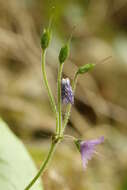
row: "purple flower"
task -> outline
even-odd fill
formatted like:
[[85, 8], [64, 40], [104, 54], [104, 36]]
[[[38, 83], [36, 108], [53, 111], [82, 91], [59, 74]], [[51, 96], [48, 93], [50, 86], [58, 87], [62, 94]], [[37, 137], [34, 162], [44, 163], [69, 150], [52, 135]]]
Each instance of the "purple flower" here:
[[96, 153], [95, 148], [97, 147], [95, 146], [100, 144], [104, 141], [104, 137], [103, 136], [101, 137], [93, 140], [83, 141], [77, 140], [75, 143], [79, 150], [81, 154], [82, 161], [84, 169], [86, 169], [86, 167], [89, 159], [90, 160], [91, 160], [94, 153]]
[[70, 86], [70, 82], [69, 78], [64, 79], [64, 77], [61, 82], [61, 91], [62, 103], [65, 104], [71, 103], [72, 105], [74, 102], [74, 96], [71, 85]]

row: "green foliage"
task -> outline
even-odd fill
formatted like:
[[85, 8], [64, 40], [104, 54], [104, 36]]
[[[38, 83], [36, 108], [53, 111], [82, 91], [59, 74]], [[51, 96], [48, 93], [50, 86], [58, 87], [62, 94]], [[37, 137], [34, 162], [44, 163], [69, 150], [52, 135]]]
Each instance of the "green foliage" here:
[[59, 60], [60, 64], [64, 63], [64, 62], [67, 58], [69, 54], [69, 44], [67, 44], [63, 46], [60, 51], [59, 56]]
[[95, 65], [96, 64], [86, 64], [80, 67], [79, 68], [77, 72], [77, 74], [83, 74], [91, 70]]
[[[23, 190], [25, 187], [27, 185], [37, 172], [37, 171], [32, 160], [29, 155], [21, 141], [14, 135], [3, 121], [3, 120], [0, 119], [0, 189], [3, 190]], [[31, 189], [32, 190], [42, 190], [42, 186], [40, 180], [38, 180]]]

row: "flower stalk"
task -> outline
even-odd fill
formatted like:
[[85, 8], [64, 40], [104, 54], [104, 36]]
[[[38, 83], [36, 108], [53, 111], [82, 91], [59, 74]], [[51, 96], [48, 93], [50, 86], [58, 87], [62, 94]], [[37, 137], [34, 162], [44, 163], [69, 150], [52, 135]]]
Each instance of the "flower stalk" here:
[[56, 133], [60, 135], [61, 135], [61, 130], [62, 122], [62, 118], [61, 103], [61, 80], [62, 74], [63, 64], [59, 64], [58, 75], [57, 85], [58, 99], [58, 107], [59, 121], [59, 129], [56, 129]]
[[62, 72], [64, 63], [67, 58], [69, 54], [69, 45], [68, 43], [64, 45], [60, 50], [58, 59], [59, 59], [58, 75], [57, 84], [58, 101], [58, 106], [59, 122], [59, 129], [58, 133], [61, 137], [62, 120], [61, 104], [61, 84]]
[[[74, 78], [72, 83], [72, 87], [73, 93], [74, 95], [75, 91], [77, 82], [77, 80], [79, 74], [83, 74], [87, 72], [93, 68], [94, 68], [95, 64], [86, 64], [78, 68], [77, 72], [75, 73]], [[62, 129], [62, 133], [64, 133], [64, 131], [68, 122], [70, 116], [72, 104], [70, 102], [67, 106], [67, 107], [64, 120]]]
[[46, 72], [45, 66], [45, 62], [46, 50], [42, 50], [42, 62], [41, 66], [42, 64], [42, 69], [43, 79], [46, 89], [48, 93], [49, 98], [53, 112], [55, 113], [56, 119], [56, 131], [58, 131], [58, 126], [59, 128], [58, 123], [58, 114], [55, 102], [54, 98], [51, 91], [50, 87], [48, 83]]
[[49, 163], [49, 162], [51, 159], [57, 145], [59, 141], [52, 141], [49, 151], [46, 158], [45, 159], [40, 168], [37, 174], [36, 175], [24, 190], [28, 190], [33, 186], [36, 181], [44, 172], [46, 168]]

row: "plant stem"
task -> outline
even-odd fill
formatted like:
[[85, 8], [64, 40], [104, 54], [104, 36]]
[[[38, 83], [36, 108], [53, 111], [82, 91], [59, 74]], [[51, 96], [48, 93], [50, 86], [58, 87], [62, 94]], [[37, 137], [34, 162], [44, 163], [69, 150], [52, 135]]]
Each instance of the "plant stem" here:
[[[44, 83], [47, 90], [51, 105], [54, 113], [55, 113], [56, 117], [56, 132], [59, 132], [60, 135], [61, 129], [61, 81], [62, 69], [62, 65], [60, 66], [58, 74], [58, 103], [59, 115], [58, 114], [56, 106], [55, 101], [50, 88], [48, 83], [45, 67], [45, 61], [46, 51], [44, 51], [46, 50], [42, 51], [42, 71]], [[46, 158], [44, 162], [42, 164], [38, 172], [34, 178], [32, 180], [27, 186], [24, 190], [28, 190], [34, 185], [36, 181], [45, 170], [47, 165], [49, 162], [55, 150], [56, 146], [60, 140], [60, 136], [57, 136], [57, 139], [53, 140]], [[60, 123], [59, 125], [57, 124]], [[57, 117], [59, 116], [59, 118]]]
[[[72, 105], [70, 102], [67, 106], [66, 112], [63, 124], [62, 130], [62, 134], [63, 134], [66, 126], [68, 122], [71, 110]], [[72, 83], [72, 88], [74, 94], [76, 86], [77, 81], [78, 73], [76, 72]]]
[[69, 135], [64, 135], [64, 138], [67, 138], [72, 140], [73, 141], [77, 139], [73, 136]]
[[46, 50], [43, 51], [42, 49], [42, 71], [44, 83], [47, 90], [48, 94], [52, 109], [55, 114], [56, 118], [56, 132], [58, 129], [58, 114], [56, 106], [55, 101], [50, 88], [48, 82], [46, 72], [45, 66], [45, 62]]
[[63, 64], [59, 64], [58, 75], [57, 86], [58, 100], [58, 107], [59, 121], [59, 127], [58, 131], [57, 131], [60, 136], [62, 124], [62, 119], [61, 104], [61, 80], [62, 74]]
[[37, 174], [36, 175], [24, 190], [28, 190], [33, 186], [36, 181], [40, 176], [42, 174], [43, 174], [46, 168], [46, 167], [50, 160], [55, 150], [56, 146], [58, 142], [59, 141], [55, 142], [52, 142], [51, 146], [50, 147], [49, 151], [45, 160], [42, 164]]

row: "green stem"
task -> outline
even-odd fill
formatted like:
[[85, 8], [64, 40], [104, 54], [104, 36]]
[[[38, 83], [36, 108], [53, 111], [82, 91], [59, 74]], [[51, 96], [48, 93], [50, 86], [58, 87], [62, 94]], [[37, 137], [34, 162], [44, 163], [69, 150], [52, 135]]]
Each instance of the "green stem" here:
[[37, 174], [36, 175], [24, 190], [29, 190], [35, 183], [40, 176], [42, 173], [43, 175], [44, 170], [45, 172], [46, 167], [50, 160], [55, 150], [56, 146], [58, 142], [53, 142], [55, 143], [52, 142], [51, 146], [48, 153], [46, 158], [44, 162], [42, 164]]
[[72, 140], [73, 141], [77, 139], [73, 136], [69, 135], [65, 135], [62, 137], [67, 138]]
[[59, 128], [57, 132], [59, 133], [60, 136], [62, 124], [62, 119], [61, 104], [61, 80], [62, 74], [63, 64], [59, 64], [58, 75], [57, 86], [58, 100], [58, 107], [59, 121]]
[[55, 101], [50, 88], [48, 82], [46, 72], [45, 66], [45, 62], [46, 50], [43, 51], [42, 49], [42, 71], [44, 83], [48, 93], [49, 98], [52, 108], [52, 109], [56, 116], [56, 131], [58, 127], [58, 115], [56, 106]]
[[[63, 134], [66, 126], [68, 122], [71, 110], [72, 105], [70, 102], [67, 106], [67, 107], [64, 120], [62, 130], [62, 134]], [[74, 94], [76, 86], [77, 81], [78, 73], [76, 72], [72, 83], [72, 88]]]

